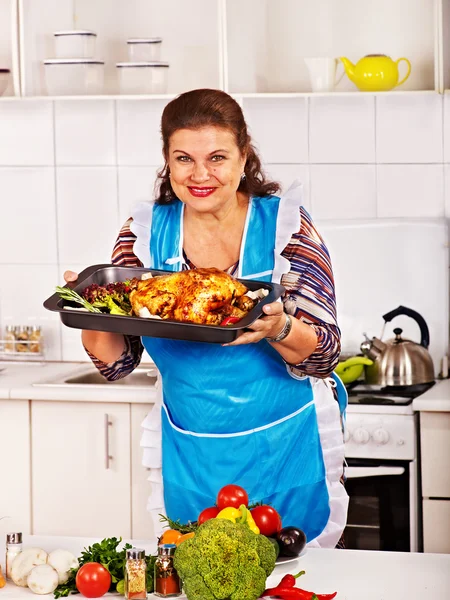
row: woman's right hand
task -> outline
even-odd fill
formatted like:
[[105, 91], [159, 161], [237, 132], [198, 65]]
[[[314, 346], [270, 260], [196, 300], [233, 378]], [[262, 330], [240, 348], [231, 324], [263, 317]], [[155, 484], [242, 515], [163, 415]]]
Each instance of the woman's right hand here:
[[[82, 330], [82, 342], [85, 348], [101, 361], [107, 363], [115, 362], [122, 354], [125, 344], [123, 334], [90, 330]], [[63, 277], [66, 283], [72, 283], [78, 280], [78, 273], [69, 270], [65, 270]]]

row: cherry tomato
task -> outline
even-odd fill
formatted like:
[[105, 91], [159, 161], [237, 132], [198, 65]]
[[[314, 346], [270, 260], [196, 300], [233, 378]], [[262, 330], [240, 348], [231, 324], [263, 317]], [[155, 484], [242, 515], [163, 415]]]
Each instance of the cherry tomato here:
[[216, 503], [218, 508], [221, 510], [224, 508], [229, 507], [239, 508], [239, 506], [243, 504], [246, 506], [248, 505], [248, 495], [246, 491], [241, 487], [232, 483], [221, 488], [218, 493]]
[[83, 565], [78, 571], [76, 577], [76, 587], [81, 594], [88, 598], [99, 598], [108, 592], [111, 584], [111, 576], [108, 570], [103, 567], [100, 563], [91, 562]]
[[250, 511], [257, 526], [260, 530], [260, 533], [266, 536], [272, 536], [282, 529], [282, 520], [279, 514], [272, 506], [267, 505], [255, 506], [251, 511]]
[[197, 521], [199, 525], [211, 519], [216, 517], [220, 510], [218, 507], [214, 506], [206, 508], [200, 513], [200, 514]]

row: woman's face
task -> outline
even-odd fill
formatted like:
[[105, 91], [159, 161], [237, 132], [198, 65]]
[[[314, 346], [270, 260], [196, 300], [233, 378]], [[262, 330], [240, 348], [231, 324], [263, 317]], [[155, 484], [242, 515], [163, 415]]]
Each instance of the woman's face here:
[[176, 196], [188, 206], [198, 212], [209, 213], [215, 213], [219, 212], [236, 199], [236, 194], [244, 168], [245, 160], [241, 155], [232, 132], [226, 129], [213, 126], [208, 126], [197, 130], [183, 129], [174, 132], [169, 141], [168, 161], [171, 185]]

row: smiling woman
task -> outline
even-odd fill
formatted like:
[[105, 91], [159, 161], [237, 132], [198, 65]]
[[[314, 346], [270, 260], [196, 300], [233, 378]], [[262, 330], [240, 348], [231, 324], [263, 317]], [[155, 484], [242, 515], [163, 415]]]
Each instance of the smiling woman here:
[[[338, 361], [340, 346], [331, 263], [327, 248], [302, 204], [302, 186], [297, 182], [284, 196], [278, 197], [279, 184], [267, 180], [247, 129], [242, 110], [235, 100], [222, 91], [203, 89], [183, 93], [164, 108], [161, 124], [164, 166], [159, 175], [156, 199], [139, 205], [121, 231], [111, 258], [114, 264], [177, 271], [215, 267], [241, 279], [281, 283], [287, 289], [282, 301], [265, 304], [262, 316], [230, 344], [222, 345], [147, 337], [137, 337], [91, 331], [83, 331], [83, 343], [100, 372], [110, 380], [125, 376], [139, 364], [144, 346], [161, 372], [163, 388], [162, 407], [155, 407], [144, 423], [144, 458], [153, 490], [148, 506], [158, 530], [160, 512], [182, 522], [195, 520], [204, 508], [213, 504], [219, 489], [232, 482], [247, 490], [251, 502], [275, 505], [284, 522], [304, 530], [310, 543], [328, 547], [335, 546], [345, 526], [348, 497], [340, 481], [344, 456], [340, 414], [345, 410], [346, 398], [340, 379], [331, 372]], [[161, 470], [161, 429], [163, 457]]]

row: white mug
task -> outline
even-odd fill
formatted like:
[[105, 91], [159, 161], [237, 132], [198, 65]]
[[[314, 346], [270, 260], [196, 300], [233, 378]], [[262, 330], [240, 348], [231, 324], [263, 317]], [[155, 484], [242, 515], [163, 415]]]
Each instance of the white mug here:
[[338, 59], [334, 58], [318, 58], [304, 58], [307, 67], [309, 72], [311, 87], [313, 92], [331, 92], [340, 81], [345, 73], [344, 68], [341, 74], [336, 81], [336, 74]]

